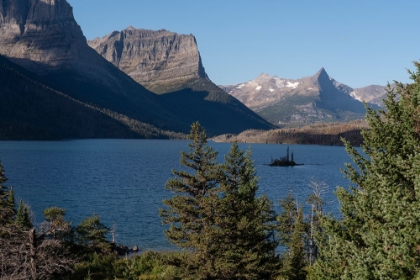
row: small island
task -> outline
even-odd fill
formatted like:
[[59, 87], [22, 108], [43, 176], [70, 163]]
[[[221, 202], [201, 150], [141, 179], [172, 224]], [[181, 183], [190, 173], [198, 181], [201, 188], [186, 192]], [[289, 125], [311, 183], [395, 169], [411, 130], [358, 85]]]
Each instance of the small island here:
[[294, 160], [294, 155], [292, 151], [291, 155], [290, 157], [289, 151], [289, 147], [287, 147], [287, 151], [286, 156], [284, 156], [278, 159], [272, 159], [270, 164], [267, 165], [272, 166], [293, 166], [304, 165], [302, 164], [297, 164]]

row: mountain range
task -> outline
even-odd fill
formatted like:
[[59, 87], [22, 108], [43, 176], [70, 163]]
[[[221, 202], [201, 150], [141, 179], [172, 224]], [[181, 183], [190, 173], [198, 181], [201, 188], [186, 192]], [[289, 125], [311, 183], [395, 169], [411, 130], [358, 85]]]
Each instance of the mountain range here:
[[268, 75], [263, 73], [253, 80], [240, 84], [224, 86], [219, 86], [227, 92], [239, 100], [251, 109], [275, 125], [290, 125], [294, 126], [317, 122], [346, 121], [363, 118], [366, 111], [363, 102], [375, 108], [382, 106], [382, 100], [386, 93], [386, 87], [380, 86], [372, 86], [354, 89], [333, 79], [329, 76], [323, 67], [317, 73], [312, 76], [306, 77], [299, 79], [286, 79]]
[[[10, 112], [7, 117], [0, 119], [4, 123], [14, 123], [16, 127], [28, 130], [28, 135], [33, 130], [46, 131], [58, 138], [114, 137], [154, 137], [158, 135], [169, 135], [164, 131], [188, 132], [191, 123], [199, 120], [210, 135], [225, 133], [237, 133], [249, 128], [268, 129], [273, 126], [212, 83], [205, 73], [196, 45], [195, 39], [188, 36], [178, 36], [166, 31], [158, 31], [159, 36], [139, 36], [132, 27], [124, 31], [135, 35], [140, 42], [137, 51], [131, 58], [138, 57], [129, 63], [123, 59], [123, 53], [116, 50], [128, 49], [131, 44], [129, 40], [119, 41], [121, 48], [114, 48], [117, 59], [108, 61], [89, 46], [79, 26], [73, 16], [72, 8], [66, 1], [44, 0], [1, 0], [0, 11], [0, 50], [2, 69], [11, 79], [0, 79], [1, 95], [10, 100], [7, 106], [3, 101], [0, 105], [0, 111], [5, 110]], [[81, 130], [66, 129], [70, 122], [75, 129], [79, 120], [83, 122], [82, 111], [89, 112], [92, 121], [84, 123]], [[54, 119], [55, 114], [50, 112], [66, 112], [65, 120], [56, 117], [53, 125], [41, 120], [35, 121], [40, 116], [49, 116], [44, 119]], [[187, 73], [196, 67], [188, 64], [198, 64], [196, 77]], [[28, 112], [27, 116], [18, 117], [12, 112]], [[179, 66], [182, 71], [177, 71], [177, 63], [187, 62], [187, 67]], [[175, 41], [179, 43], [172, 53], [170, 50]], [[168, 57], [162, 54], [169, 53], [174, 63], [169, 63]], [[151, 91], [158, 88], [158, 93], [166, 93], [159, 95]], [[138, 31], [142, 33], [155, 34], [151, 31]], [[26, 94], [18, 97], [19, 89]], [[168, 81], [182, 81], [173, 84]], [[186, 56], [178, 56], [185, 51]], [[190, 57], [190, 61], [185, 61], [186, 57]], [[9, 137], [15, 137], [9, 131]], [[113, 31], [114, 37], [119, 34]], [[24, 130], [18, 133], [25, 135]], [[156, 80], [162, 84], [157, 86]], [[38, 85], [36, 91], [33, 85]], [[147, 85], [148, 89], [140, 83]]]

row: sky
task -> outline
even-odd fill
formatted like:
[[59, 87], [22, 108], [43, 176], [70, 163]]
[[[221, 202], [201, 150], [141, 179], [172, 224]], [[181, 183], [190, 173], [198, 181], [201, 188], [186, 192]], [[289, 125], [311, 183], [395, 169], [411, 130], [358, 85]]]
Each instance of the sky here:
[[313, 75], [323, 66], [331, 78], [354, 88], [362, 87], [374, 84], [384, 85], [395, 80], [405, 83], [410, 81], [407, 69], [415, 70], [413, 61], [420, 60], [420, 1], [414, 0], [285, 0], [147, 0], [67, 0], [73, 8], [75, 18], [87, 39], [104, 36], [116, 30], [120, 31], [131, 25], [137, 28], [156, 30], [164, 29], [181, 34], [191, 34], [195, 36], [205, 69], [210, 79], [218, 85], [231, 85], [248, 81], [263, 73], [282, 78], [295, 79]]

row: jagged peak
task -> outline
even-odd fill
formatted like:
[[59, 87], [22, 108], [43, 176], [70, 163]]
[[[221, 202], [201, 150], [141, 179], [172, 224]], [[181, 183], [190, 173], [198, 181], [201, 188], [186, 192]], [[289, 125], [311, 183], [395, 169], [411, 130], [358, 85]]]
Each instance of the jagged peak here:
[[125, 29], [123, 30], [127, 31], [138, 30], [136, 28], [131, 25], [129, 26]]
[[310, 77], [314, 82], [316, 81], [320, 82], [321, 81], [331, 81], [332, 79], [332, 77], [331, 79], [323, 66], [318, 72], [311, 77]]
[[261, 72], [263, 73], [259, 73], [261, 74], [257, 77], [257, 79], [260, 78], [268, 78], [266, 77], [271, 78], [271, 75], [267, 73]]
[[272, 76], [266, 73], [264, 73], [262, 72], [259, 76], [254, 79], [254, 81], [261, 82], [265, 82], [273, 78], [272, 77]]
[[325, 75], [329, 77], [324, 67], [320, 67], [322, 68], [314, 75], [317, 76]]

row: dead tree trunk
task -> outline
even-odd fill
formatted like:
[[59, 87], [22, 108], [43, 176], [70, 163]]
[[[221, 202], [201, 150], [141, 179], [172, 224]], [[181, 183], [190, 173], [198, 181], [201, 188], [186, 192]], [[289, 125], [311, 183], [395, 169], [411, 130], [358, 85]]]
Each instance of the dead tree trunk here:
[[37, 273], [36, 260], [37, 244], [35, 228], [32, 228], [29, 232], [29, 237], [30, 257], [31, 280], [37, 280]]

